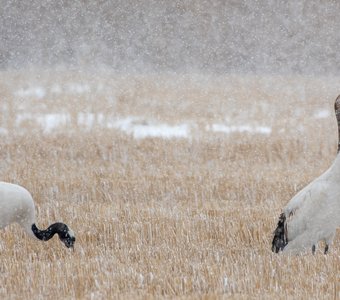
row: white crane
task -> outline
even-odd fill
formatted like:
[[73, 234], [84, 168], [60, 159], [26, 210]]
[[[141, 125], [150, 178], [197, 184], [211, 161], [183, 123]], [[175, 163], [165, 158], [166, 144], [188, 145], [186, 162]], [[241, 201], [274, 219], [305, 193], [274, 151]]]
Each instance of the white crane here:
[[0, 228], [3, 228], [12, 223], [17, 223], [23, 227], [23, 228], [30, 236], [35, 237], [40, 240], [46, 241], [52, 238], [54, 234], [58, 234], [60, 240], [69, 248], [73, 248], [75, 240], [74, 232], [64, 223], [55, 223], [51, 225], [45, 230], [38, 229], [35, 223], [35, 206], [31, 194], [24, 188], [18, 185], [4, 182], [0, 182]]
[[304, 250], [311, 249], [314, 255], [316, 246], [319, 241], [325, 241], [325, 246], [324, 253], [327, 253], [335, 235], [337, 229], [340, 225], [340, 130], [340, 94], [335, 101], [335, 114], [337, 119], [339, 140], [338, 145], [338, 154], [330, 168], [300, 191], [289, 201], [279, 218], [272, 243], [272, 251], [277, 253], [282, 250], [285, 253], [299, 253]]

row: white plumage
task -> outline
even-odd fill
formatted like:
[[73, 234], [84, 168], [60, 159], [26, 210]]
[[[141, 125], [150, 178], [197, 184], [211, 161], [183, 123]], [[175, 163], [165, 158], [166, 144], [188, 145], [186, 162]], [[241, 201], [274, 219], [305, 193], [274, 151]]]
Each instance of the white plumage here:
[[323, 174], [298, 193], [287, 205], [283, 211], [286, 217], [286, 226], [287, 238], [288, 244], [283, 251], [300, 251], [304, 248], [311, 248], [323, 239], [327, 246], [331, 244], [337, 228], [340, 224], [340, 157], [338, 156], [330, 168]]
[[[294, 196], [284, 208], [274, 234], [274, 238], [272, 244], [272, 250], [275, 252], [283, 251], [289, 253], [299, 253], [306, 249], [312, 249], [314, 254], [315, 247], [319, 241], [324, 241], [326, 245], [325, 249], [325, 253], [327, 253], [329, 246], [332, 242], [337, 229], [340, 225], [340, 155], [338, 154], [330, 168], [319, 177], [309, 184]], [[339, 118], [340, 108], [340, 96], [336, 99], [335, 106], [335, 110], [338, 122], [339, 138], [340, 136], [340, 122]], [[340, 143], [339, 145], [338, 151], [339, 153]]]
[[32, 196], [26, 189], [20, 186], [13, 184], [4, 182], [0, 182], [0, 228], [3, 228], [12, 223], [17, 223], [21, 225], [26, 232], [30, 235], [34, 235], [31, 229], [32, 224], [35, 223], [35, 208]]
[[18, 223], [30, 236], [35, 237], [41, 240], [46, 241], [53, 237], [54, 234], [58, 234], [61, 241], [68, 247], [74, 248], [73, 247], [75, 240], [73, 231], [64, 223], [54, 223], [45, 230], [41, 230], [36, 227], [35, 220], [35, 207], [33, 199], [30, 193], [24, 188], [18, 185], [5, 182], [0, 182], [0, 229], [1, 229], [12, 223]]

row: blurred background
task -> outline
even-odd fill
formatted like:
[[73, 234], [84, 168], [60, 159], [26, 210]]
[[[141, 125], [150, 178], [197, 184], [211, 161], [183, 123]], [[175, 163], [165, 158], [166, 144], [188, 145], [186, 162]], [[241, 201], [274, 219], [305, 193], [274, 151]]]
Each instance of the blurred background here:
[[253, 1], [190, 0], [180, 1], [149, 0], [145, 1], [128, 0], [102, 1], [77, 0], [73, 1], [34, 0], [30, 1], [18, 1], [0, 0], [0, 69], [55, 66], [97, 68], [108, 68], [116, 72], [140, 73], [159, 72], [167, 72], [228, 74], [233, 73], [335, 75], [339, 74], [338, 63], [340, 59], [338, 48], [340, 41], [338, 16], [340, 11], [340, 1], [301, 0], [297, 1], [275, 1], [271, 0]]
[[36, 133], [35, 129], [48, 133], [73, 128], [91, 130], [95, 127], [118, 130], [134, 136], [187, 138], [213, 132], [226, 135], [237, 133], [269, 136], [274, 133], [306, 134], [307, 129], [313, 127], [313, 132], [319, 131], [322, 136], [327, 128], [335, 122], [331, 117], [333, 101], [340, 92], [339, 69], [340, 53], [337, 48], [340, 43], [338, 16], [340, 12], [340, 1], [225, 1], [213, 0], [191, 1], [137, 1], [133, 0], [101, 1], [76, 0], [72, 1], [18, 1], [0, 0], [0, 90], [1, 102], [0, 135], [17, 130], [21, 133], [25, 130]]

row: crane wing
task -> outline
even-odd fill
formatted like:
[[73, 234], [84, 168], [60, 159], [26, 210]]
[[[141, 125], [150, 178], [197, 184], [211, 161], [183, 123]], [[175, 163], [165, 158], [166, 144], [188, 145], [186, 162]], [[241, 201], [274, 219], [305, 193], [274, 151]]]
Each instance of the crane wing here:
[[286, 218], [286, 236], [287, 242], [292, 240], [306, 230], [306, 228], [312, 227], [313, 222], [314, 222], [317, 215], [322, 213], [324, 207], [327, 203], [328, 195], [328, 187], [329, 183], [321, 178], [319, 178], [308, 185], [297, 194], [291, 200], [284, 209], [284, 213]]

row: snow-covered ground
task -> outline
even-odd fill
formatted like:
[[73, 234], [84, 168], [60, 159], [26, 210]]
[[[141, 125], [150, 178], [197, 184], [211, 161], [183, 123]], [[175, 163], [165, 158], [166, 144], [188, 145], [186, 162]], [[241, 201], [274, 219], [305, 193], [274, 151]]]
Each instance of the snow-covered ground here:
[[218, 124], [211, 124], [213, 125], [207, 127], [207, 130], [210, 130], [214, 132], [219, 132], [228, 134], [235, 133], [241, 133], [260, 134], [267, 135], [271, 134], [272, 129], [268, 126], [260, 126], [244, 125], [240, 125], [240, 126], [221, 124], [222, 123]]
[[[35, 85], [18, 88], [13, 94], [21, 103], [19, 109], [23, 112], [17, 112], [14, 126], [19, 130], [24, 129], [27, 124], [40, 128], [46, 135], [56, 131], [65, 130], [70, 124], [75, 125], [80, 129], [85, 130], [90, 130], [95, 127], [119, 130], [138, 139], [149, 138], [163, 138], [167, 139], [176, 138], [190, 138], [200, 132], [229, 135], [237, 133], [255, 135], [270, 136], [272, 132], [272, 125], [270, 121], [262, 120], [260, 124], [257, 120], [248, 119], [247, 123], [234, 119], [229, 116], [225, 116], [225, 122], [213, 122], [199, 125], [196, 120], [189, 120], [171, 124], [165, 122], [152, 120], [143, 116], [132, 116], [112, 117], [112, 115], [103, 113], [79, 112], [74, 115], [67, 112], [59, 113], [39, 113], [27, 112], [24, 102], [34, 99], [38, 100], [44, 103], [44, 99], [54, 95], [61, 95], [76, 96], [82, 94], [92, 94], [106, 89], [102, 84], [91, 85], [82, 83], [69, 83], [62, 85], [56, 83], [46, 87], [39, 85]], [[327, 119], [331, 114], [329, 110], [321, 109], [323, 110], [315, 110], [311, 116], [315, 119]], [[8, 134], [7, 127], [0, 123], [0, 134], [4, 135]], [[295, 111], [296, 114], [300, 115], [300, 111]]]
[[115, 128], [120, 130], [128, 134], [130, 134], [137, 139], [150, 137], [171, 138], [188, 138], [190, 135], [190, 128], [188, 124], [182, 123], [184, 124], [171, 125], [163, 123], [158, 123], [147, 121], [140, 119], [132, 117], [126, 117], [128, 118], [119, 119], [111, 123], [108, 123], [108, 127]]
[[74, 83], [69, 83], [64, 86], [58, 84], [54, 84], [49, 87], [45, 87], [40, 85], [33, 85], [28, 87], [24, 87], [20, 88], [14, 92], [14, 96], [21, 98], [33, 98], [40, 99], [44, 98], [47, 94], [63, 94], [61, 93], [72, 95], [77, 95], [91, 92], [96, 91], [100, 91], [103, 87], [99, 85], [93, 90], [88, 84]]
[[[170, 139], [173, 138], [188, 138], [192, 137], [192, 132], [197, 130], [198, 125], [191, 121], [185, 123], [171, 124], [156, 122], [152, 120], [147, 120], [144, 118], [131, 116], [122, 118], [108, 118], [102, 113], [97, 113], [99, 114], [79, 112], [76, 119], [77, 126], [81, 129], [85, 130], [89, 130], [94, 127], [101, 128], [106, 128], [119, 130], [137, 139], [141, 139], [150, 137]], [[18, 129], [24, 126], [24, 122], [29, 122], [39, 127], [46, 134], [65, 128], [72, 123], [72, 118], [70, 114], [66, 113], [36, 114], [23, 113], [17, 114], [15, 124]], [[213, 124], [207, 124], [204, 130], [207, 132], [228, 134], [239, 133], [251, 134], [270, 135], [272, 129], [268, 126], [253, 126], [249, 124], [243, 125], [229, 125], [221, 123], [215, 123]], [[4, 134], [7, 132], [4, 128], [0, 133]]]

